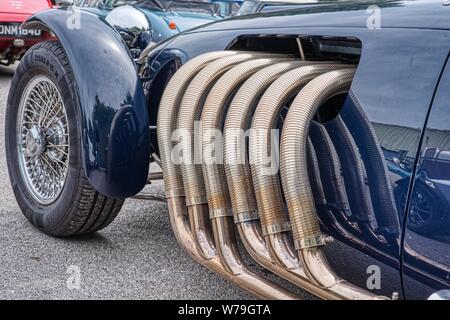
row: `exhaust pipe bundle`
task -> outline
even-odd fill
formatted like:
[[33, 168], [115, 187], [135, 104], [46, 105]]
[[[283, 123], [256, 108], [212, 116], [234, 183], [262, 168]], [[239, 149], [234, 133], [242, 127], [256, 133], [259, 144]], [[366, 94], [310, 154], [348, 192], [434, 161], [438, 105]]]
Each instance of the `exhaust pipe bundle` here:
[[[354, 67], [340, 64], [297, 61], [288, 56], [250, 52], [223, 51], [204, 54], [191, 60], [178, 70], [168, 84], [161, 101], [158, 117], [158, 139], [171, 224], [178, 242], [191, 257], [207, 268], [218, 273], [258, 297], [266, 299], [297, 299], [295, 295], [257, 274], [246, 265], [240, 255], [236, 239], [237, 234], [250, 256], [263, 267], [318, 296], [327, 299], [377, 299], [380, 298], [339, 278], [328, 265], [322, 250], [329, 240], [321, 234], [313, 195], [309, 179], [316, 175], [308, 165], [315, 151], [308, 135], [311, 123], [320, 106], [334, 96], [348, 92], [354, 73]], [[274, 134], [280, 114], [292, 101], [282, 130], [281, 153], [277, 152], [280, 143]], [[281, 180], [278, 172], [278, 163], [281, 164]]]

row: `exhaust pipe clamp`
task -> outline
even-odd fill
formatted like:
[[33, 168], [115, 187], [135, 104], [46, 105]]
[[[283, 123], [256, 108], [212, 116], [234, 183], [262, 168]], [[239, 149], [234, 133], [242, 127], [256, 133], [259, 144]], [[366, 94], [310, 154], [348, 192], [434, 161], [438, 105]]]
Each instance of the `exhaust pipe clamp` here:
[[166, 190], [165, 194], [167, 199], [172, 198], [180, 197], [184, 197], [185, 195], [184, 189], [168, 189], [170, 190]]
[[230, 208], [211, 208], [210, 207], [209, 212], [210, 219], [212, 219], [224, 217], [231, 217], [233, 216], [232, 209]]
[[245, 212], [234, 214], [234, 220], [235, 224], [252, 221], [256, 221], [260, 220], [259, 215], [260, 214], [256, 211], [252, 211], [254, 212]]
[[192, 196], [190, 197], [186, 197], [186, 206], [192, 206], [196, 205], [207, 204], [208, 202], [206, 196]]
[[297, 251], [309, 248], [324, 246], [330, 243], [334, 240], [332, 237], [328, 237], [323, 235], [318, 235], [320, 236], [315, 236], [299, 239], [294, 241], [295, 245], [295, 248]]
[[275, 223], [267, 225], [262, 225], [262, 231], [264, 236], [268, 236], [268, 235], [280, 233], [285, 232], [287, 232], [291, 230], [291, 226], [289, 222], [285, 221], [283, 222]]

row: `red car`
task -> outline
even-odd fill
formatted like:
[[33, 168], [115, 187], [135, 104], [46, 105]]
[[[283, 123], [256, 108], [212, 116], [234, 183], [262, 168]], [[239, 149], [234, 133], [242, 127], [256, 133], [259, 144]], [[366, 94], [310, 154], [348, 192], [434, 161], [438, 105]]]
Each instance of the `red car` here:
[[39, 42], [49, 38], [48, 34], [39, 30], [24, 30], [20, 28], [21, 23], [27, 19], [30, 16], [44, 9], [52, 8], [52, 0], [0, 0], [0, 64], [8, 65], [13, 63], [21, 58], [28, 48]]

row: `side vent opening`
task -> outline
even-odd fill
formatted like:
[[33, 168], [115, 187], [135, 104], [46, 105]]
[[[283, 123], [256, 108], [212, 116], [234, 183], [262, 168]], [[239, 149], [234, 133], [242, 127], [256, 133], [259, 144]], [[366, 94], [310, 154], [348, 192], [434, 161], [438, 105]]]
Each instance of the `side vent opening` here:
[[353, 37], [336, 37], [314, 36], [289, 36], [267, 35], [252, 35], [250, 36], [242, 36], [234, 40], [228, 48], [228, 50], [249, 51], [259, 51], [275, 53], [281, 53], [294, 55], [300, 59], [310, 61], [340, 61], [353, 64], [358, 64], [360, 59], [362, 48], [361, 40]]

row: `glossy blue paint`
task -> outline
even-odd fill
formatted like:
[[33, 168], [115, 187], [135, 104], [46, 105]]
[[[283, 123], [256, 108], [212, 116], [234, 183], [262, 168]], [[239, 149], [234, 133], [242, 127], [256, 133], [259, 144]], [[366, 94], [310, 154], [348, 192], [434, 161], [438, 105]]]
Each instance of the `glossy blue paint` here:
[[[447, 64], [439, 84], [423, 137], [418, 160], [413, 188], [410, 195], [408, 215], [405, 236], [404, 266], [405, 282], [405, 290], [408, 298], [426, 298], [439, 289], [447, 289], [450, 285], [450, 64]], [[419, 271], [421, 278], [414, 277], [414, 271]]]
[[[112, 27], [106, 24], [96, 15], [81, 11], [75, 13], [70, 10], [49, 10], [37, 14], [26, 22], [27, 27], [48, 29], [55, 33], [64, 47], [72, 68], [77, 85], [80, 110], [83, 156], [86, 173], [90, 183], [100, 192], [111, 197], [129, 197], [139, 192], [146, 185], [149, 162], [149, 136], [147, 108], [141, 82], [136, 73], [135, 66], [121, 37]], [[75, 16], [78, 20], [80, 28], [70, 28], [69, 24]]]
[[[344, 4], [333, 12], [299, 15], [293, 11], [271, 15], [262, 15], [255, 18], [231, 19], [203, 27], [180, 35], [141, 57], [141, 74], [147, 94], [152, 94], [162, 84], [154, 81], [170, 64], [174, 69], [197, 55], [211, 51], [232, 48], [237, 39], [244, 37], [329, 37], [359, 39], [362, 44], [361, 58], [351, 91], [344, 104], [341, 117], [357, 147], [357, 157], [368, 171], [365, 180], [367, 198], [372, 212], [360, 212], [348, 205], [343, 207], [330, 202], [321, 208], [320, 216], [325, 230], [344, 243], [373, 258], [372, 262], [382, 267], [383, 281], [380, 293], [388, 295], [394, 291], [402, 292], [401, 269], [402, 234], [407, 203], [402, 200], [411, 182], [412, 168], [419, 149], [420, 138], [439, 78], [446, 61], [450, 46], [450, 34], [446, 29], [450, 26], [442, 19], [423, 21], [425, 15], [442, 9], [448, 15], [449, 9], [436, 2], [428, 3], [416, 2], [414, 6], [398, 1], [382, 3], [390, 7], [383, 7], [383, 23], [395, 29], [387, 28], [376, 30], [367, 29], [365, 23], [369, 14], [357, 4]], [[365, 286], [366, 273], [363, 267], [358, 274], [348, 275]], [[424, 283], [422, 270], [411, 270], [411, 276]], [[417, 13], [419, 8], [428, 10], [424, 16], [409, 13]], [[157, 110], [157, 103], [150, 103], [149, 110]], [[349, 178], [343, 169], [343, 180]], [[332, 138], [333, 132], [328, 128], [328, 133]], [[422, 21], [421, 28], [414, 28]], [[363, 228], [354, 228], [355, 223]], [[358, 109], [361, 116], [355, 116]], [[435, 29], [441, 26], [444, 30]], [[347, 256], [351, 260], [355, 256]]]

